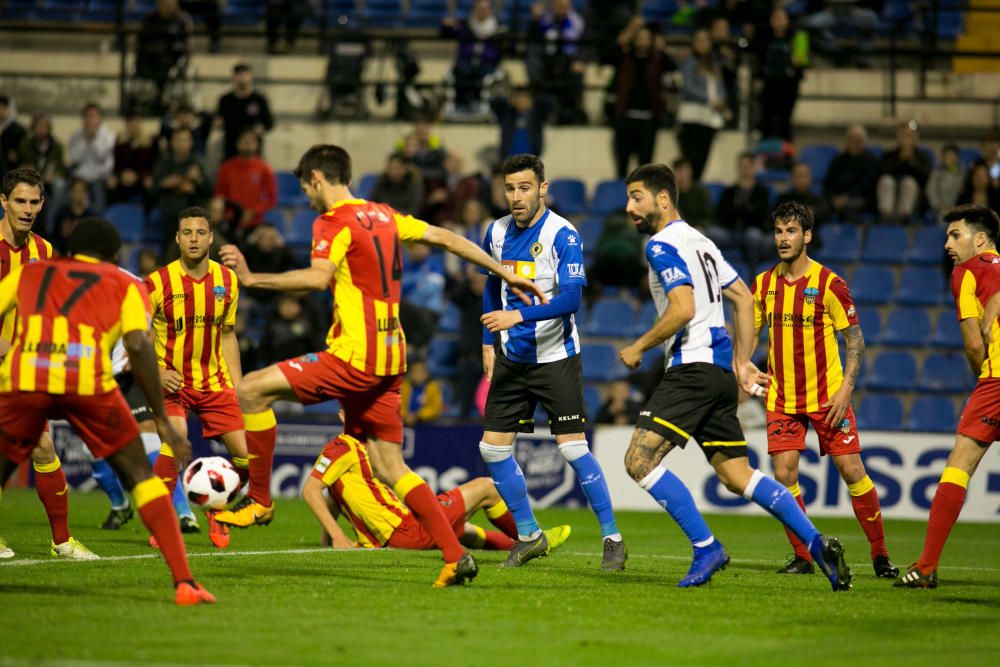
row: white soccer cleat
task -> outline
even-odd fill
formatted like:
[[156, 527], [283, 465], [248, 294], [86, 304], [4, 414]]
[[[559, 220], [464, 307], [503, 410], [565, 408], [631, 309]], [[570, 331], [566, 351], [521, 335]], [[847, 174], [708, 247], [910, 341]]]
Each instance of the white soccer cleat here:
[[15, 557], [15, 552], [9, 547], [4, 539], [0, 536], [0, 559], [11, 559]]
[[70, 537], [69, 541], [59, 544], [52, 543], [50, 553], [52, 557], [63, 558], [73, 560], [98, 560], [100, 557], [88, 549], [74, 538]]

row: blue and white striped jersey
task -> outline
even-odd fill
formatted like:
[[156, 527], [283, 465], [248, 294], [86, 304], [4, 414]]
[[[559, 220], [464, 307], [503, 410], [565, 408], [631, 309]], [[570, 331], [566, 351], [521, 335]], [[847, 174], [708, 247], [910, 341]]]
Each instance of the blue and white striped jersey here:
[[711, 240], [682, 220], [676, 220], [668, 224], [647, 242], [646, 255], [649, 265], [649, 285], [660, 318], [669, 306], [669, 291], [681, 285], [691, 285], [694, 293], [695, 313], [693, 319], [673, 336], [665, 341], [666, 367], [687, 363], [702, 362], [711, 363], [732, 371], [732, 343], [725, 328], [724, 307], [722, 301], [722, 290], [738, 280], [738, 275]]
[[[536, 224], [526, 229], [518, 227], [510, 214], [490, 224], [483, 241], [483, 249], [496, 260], [518, 275], [532, 279], [549, 300], [559, 294], [560, 286], [576, 283], [582, 286], [586, 285], [583, 251], [580, 235], [570, 222], [548, 209]], [[549, 363], [574, 356], [580, 353], [580, 341], [573, 313], [565, 316], [536, 322], [522, 322], [509, 330], [501, 332], [501, 344], [503, 352], [508, 359], [520, 363]], [[520, 309], [527, 306], [504, 284], [501, 290], [501, 302], [504, 310]]]

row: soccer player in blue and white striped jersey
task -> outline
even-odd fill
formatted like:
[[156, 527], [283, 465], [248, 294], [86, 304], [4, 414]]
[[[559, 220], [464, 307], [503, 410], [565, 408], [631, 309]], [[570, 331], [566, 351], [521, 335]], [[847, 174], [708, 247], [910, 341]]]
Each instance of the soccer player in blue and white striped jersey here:
[[483, 364], [491, 383], [485, 410], [484, 431], [480, 449], [497, 489], [517, 523], [519, 537], [505, 565], [514, 567], [549, 553], [549, 545], [532, 512], [523, 473], [511, 453], [517, 432], [532, 432], [535, 407], [539, 402], [549, 415], [549, 425], [560, 452], [571, 465], [600, 524], [604, 546], [602, 569], [608, 571], [623, 570], [628, 553], [617, 527], [604, 474], [586, 442], [580, 341], [575, 321], [586, 279], [581, 238], [571, 223], [546, 208], [544, 201], [547, 185], [542, 162], [532, 154], [509, 157], [503, 167], [506, 197], [511, 214], [491, 223], [482, 244], [487, 253], [520, 276], [534, 280], [548, 302], [526, 305], [497, 280], [489, 277], [484, 294]]

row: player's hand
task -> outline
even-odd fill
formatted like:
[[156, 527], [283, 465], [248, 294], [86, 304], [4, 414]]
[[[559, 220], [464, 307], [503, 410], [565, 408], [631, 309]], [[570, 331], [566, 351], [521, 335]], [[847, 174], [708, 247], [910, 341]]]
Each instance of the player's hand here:
[[356, 547], [355, 543], [345, 536], [335, 536], [332, 540], [332, 545], [331, 545], [333, 549], [352, 549]]
[[160, 377], [161, 385], [168, 394], [174, 393], [180, 390], [183, 386], [183, 377], [175, 370], [160, 367]]
[[517, 275], [505, 269], [500, 276], [508, 285], [512, 292], [528, 305], [535, 305], [531, 295], [538, 299], [540, 303], [548, 303], [548, 299], [532, 280]]
[[483, 359], [483, 370], [488, 382], [491, 382], [495, 363], [495, 350], [493, 346], [483, 345], [482, 355]]
[[752, 397], [763, 397], [770, 382], [770, 376], [758, 369], [751, 360], [743, 364], [734, 365], [734, 371], [741, 389]]
[[177, 467], [181, 469], [189, 463], [192, 457], [192, 446], [189, 440], [178, 432], [168, 418], [156, 419], [157, 425], [157, 429], [164, 442], [168, 444], [173, 452]]
[[844, 419], [850, 404], [853, 390], [853, 386], [844, 381], [841, 386], [828, 401], [824, 403], [821, 407], [830, 410], [823, 422], [829, 426], [838, 426]]
[[639, 367], [641, 363], [643, 354], [634, 344], [623, 348], [619, 352], [619, 358], [626, 367], [633, 370]]
[[481, 322], [490, 332], [495, 333], [508, 330], [512, 328], [523, 321], [523, 317], [518, 310], [498, 310], [483, 314], [481, 317]]
[[220, 247], [219, 254], [223, 264], [232, 269], [233, 269], [241, 283], [245, 283], [251, 272], [250, 272], [243, 254], [236, 245], [231, 244], [227, 244]]

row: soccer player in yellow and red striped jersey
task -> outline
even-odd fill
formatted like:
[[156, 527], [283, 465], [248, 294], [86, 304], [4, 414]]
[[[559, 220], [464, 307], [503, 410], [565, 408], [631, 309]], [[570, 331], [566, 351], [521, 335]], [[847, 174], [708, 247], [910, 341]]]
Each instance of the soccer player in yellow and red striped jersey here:
[[[777, 266], [758, 275], [754, 282], [755, 342], [761, 326], [769, 327], [768, 366], [769, 383], [765, 397], [769, 454], [772, 458], [776, 479], [787, 487], [804, 511], [805, 507], [798, 484], [799, 453], [805, 450], [805, 433], [809, 424], [817, 432], [821, 455], [830, 455], [849, 489], [853, 510], [869, 541], [873, 568], [877, 577], [895, 578], [900, 571], [890, 561], [885, 545], [884, 527], [877, 490], [865, 470], [850, 396], [864, 356], [864, 339], [846, 281], [808, 256], [806, 247], [812, 238], [813, 214], [808, 207], [792, 201], [777, 206], [772, 216], [774, 237], [780, 261]], [[779, 572], [791, 574], [808, 574], [815, 570], [806, 545], [786, 530], [795, 554]], [[846, 369], [841, 367], [836, 334], [842, 331], [847, 344]]]
[[[242, 484], [249, 478], [245, 430], [234, 384], [241, 378], [240, 356], [234, 328], [239, 297], [239, 285], [234, 271], [208, 258], [214, 238], [206, 209], [194, 207], [180, 211], [176, 238], [181, 257], [146, 277], [153, 314], [153, 329], [167, 412], [177, 432], [187, 435], [187, 415], [191, 410], [202, 420], [204, 437], [221, 439], [229, 452]], [[165, 443], [153, 469], [173, 493], [179, 472], [169, 446]], [[229, 543], [228, 527], [215, 521], [215, 512], [208, 510], [209, 538], [216, 547], [225, 548]]]
[[[44, 203], [44, 184], [38, 172], [30, 167], [9, 171], [4, 177], [0, 201], [4, 214], [0, 222], [0, 280], [23, 266], [53, 257], [52, 245], [32, 230]], [[66, 477], [46, 426], [31, 454], [37, 493], [45, 509], [50, 525], [52, 540], [50, 553], [54, 556], [75, 559], [93, 559], [97, 557], [71, 536], [68, 524], [68, 486]], [[0, 317], [0, 359], [7, 354], [16, 331], [17, 313], [15, 308]], [[12, 558], [15, 554], [0, 537], [0, 558]]]
[[925, 542], [920, 557], [894, 585], [907, 588], [936, 588], [938, 584], [937, 570], [944, 546], [964, 504], [969, 481], [992, 443], [1000, 438], [1000, 355], [1000, 256], [997, 251], [997, 240], [1000, 233], [1000, 216], [984, 205], [970, 204], [957, 207], [945, 214], [944, 221], [948, 224], [945, 249], [955, 264], [950, 280], [965, 351], [971, 369], [978, 379], [960, 417], [954, 446], [947, 460], [931, 505]]
[[331, 289], [334, 298], [333, 323], [327, 337], [328, 349], [273, 365], [247, 375], [237, 388], [246, 426], [251, 478], [259, 477], [258, 494], [252, 488], [244, 504], [217, 516], [217, 520], [242, 527], [271, 520], [274, 505], [267, 491], [276, 439], [276, 421], [270, 406], [275, 400], [296, 400], [306, 405], [339, 398], [346, 414], [345, 433], [357, 439], [370, 441], [378, 477], [393, 488], [441, 550], [446, 563], [434, 585], [440, 588], [473, 579], [478, 569], [474, 559], [461, 547], [429, 486], [405, 464], [402, 454], [402, 423], [400, 415], [400, 387], [406, 367], [405, 337], [399, 322], [400, 281], [403, 269], [400, 242], [417, 242], [443, 248], [504, 278], [515, 292], [527, 299], [526, 292], [544, 299], [531, 280], [514, 275], [465, 238], [394, 211], [391, 207], [355, 198], [351, 192], [351, 160], [346, 150], [334, 145], [316, 145], [304, 153], [295, 172], [313, 208], [321, 213], [314, 222], [311, 267], [279, 274], [253, 274], [235, 245], [221, 248], [222, 260], [236, 271], [242, 286], [287, 291]]
[[175, 583], [175, 601], [182, 606], [216, 601], [214, 597], [194, 581], [187, 562], [186, 553], [167, 488], [153, 473], [142, 446], [138, 426], [114, 378], [110, 351], [121, 337], [131, 362], [133, 375], [150, 403], [159, 431], [174, 444], [181, 459], [190, 459], [190, 443], [173, 429], [167, 417], [158, 384], [154, 349], [148, 338], [149, 304], [144, 288], [116, 266], [121, 244], [117, 230], [106, 220], [91, 217], [77, 224], [68, 240], [71, 257], [30, 263], [11, 272], [0, 284], [0, 314], [17, 310], [17, 327], [13, 347], [0, 366], [0, 486], [19, 464], [28, 457], [49, 418], [65, 418], [96, 457], [107, 459], [135, 499], [142, 520], [158, 541]]

